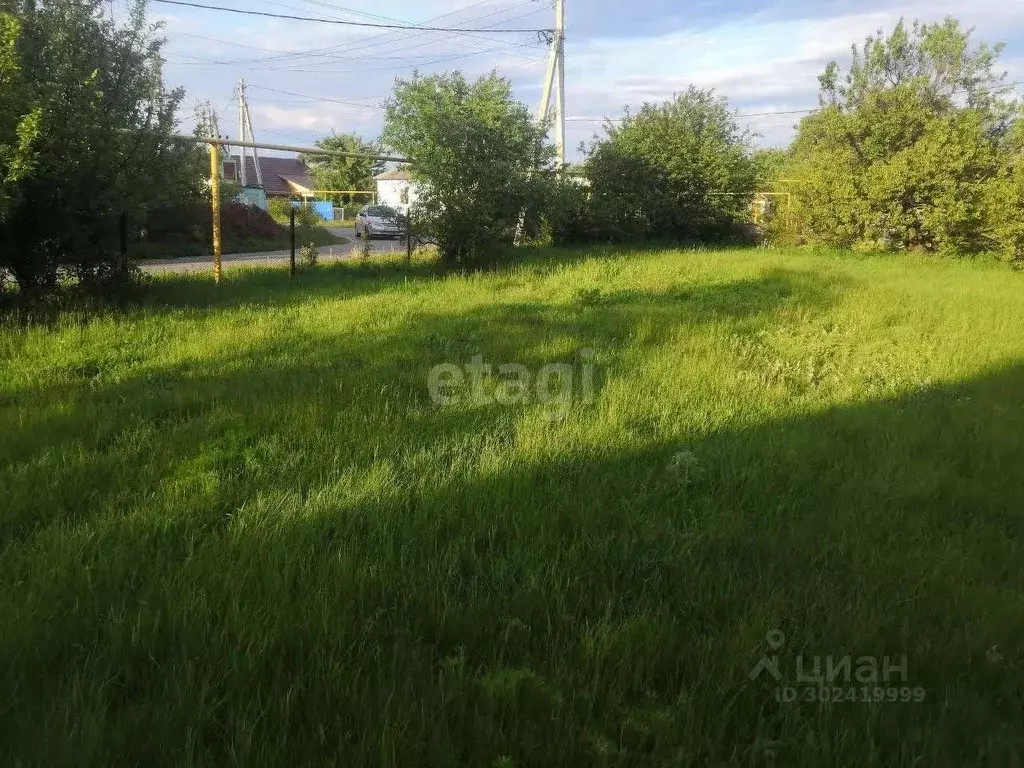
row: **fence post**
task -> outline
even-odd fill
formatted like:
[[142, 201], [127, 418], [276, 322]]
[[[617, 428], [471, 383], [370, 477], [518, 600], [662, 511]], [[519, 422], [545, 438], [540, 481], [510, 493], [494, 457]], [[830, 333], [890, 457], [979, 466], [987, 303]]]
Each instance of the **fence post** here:
[[407, 231], [407, 262], [411, 262], [413, 248], [412, 243], [412, 211], [411, 206], [407, 209], [406, 223]]
[[293, 279], [296, 275], [297, 271], [296, 264], [296, 236], [295, 213], [294, 205], [290, 210], [290, 274]]
[[127, 216], [126, 212], [122, 212], [119, 223], [120, 254], [121, 260], [121, 266], [122, 270], [127, 269], [128, 259], [128, 243]]

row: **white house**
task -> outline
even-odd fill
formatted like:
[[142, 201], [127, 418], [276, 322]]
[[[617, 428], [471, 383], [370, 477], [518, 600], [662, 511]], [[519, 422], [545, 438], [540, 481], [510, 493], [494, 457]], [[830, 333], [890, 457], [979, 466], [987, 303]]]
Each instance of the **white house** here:
[[406, 167], [400, 167], [385, 172], [375, 177], [377, 189], [377, 204], [386, 205], [404, 212], [410, 204], [415, 203], [418, 197], [416, 186], [409, 171]]

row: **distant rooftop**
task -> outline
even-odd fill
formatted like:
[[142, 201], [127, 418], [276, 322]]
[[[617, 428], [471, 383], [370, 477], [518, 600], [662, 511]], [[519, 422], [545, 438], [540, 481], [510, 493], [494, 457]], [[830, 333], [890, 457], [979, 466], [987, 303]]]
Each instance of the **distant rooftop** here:
[[412, 181], [412, 176], [407, 166], [397, 168], [394, 168], [376, 176], [374, 180], [381, 181], [393, 180], [400, 181]]
[[[260, 156], [260, 162], [265, 190], [268, 196], [290, 196], [297, 193], [296, 186], [311, 190], [314, 183], [310, 180], [307, 167], [303, 161], [297, 158], [269, 157]], [[246, 170], [248, 183], [253, 185], [258, 182], [252, 156], [246, 155]], [[236, 154], [233, 158], [237, 164], [240, 159]]]

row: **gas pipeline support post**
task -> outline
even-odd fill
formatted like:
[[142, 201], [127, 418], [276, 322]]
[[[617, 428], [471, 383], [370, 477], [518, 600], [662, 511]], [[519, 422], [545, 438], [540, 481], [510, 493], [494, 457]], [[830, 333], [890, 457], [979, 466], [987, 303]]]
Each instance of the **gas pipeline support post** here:
[[296, 225], [295, 221], [296, 213], [295, 208], [293, 205], [290, 210], [290, 274], [293, 279], [296, 275], [297, 271], [296, 264]]
[[211, 191], [212, 229], [214, 272], [214, 279], [216, 284], [221, 283], [222, 271], [221, 220], [220, 199], [220, 172], [219, 149], [216, 144], [211, 143], [209, 147], [211, 164]]

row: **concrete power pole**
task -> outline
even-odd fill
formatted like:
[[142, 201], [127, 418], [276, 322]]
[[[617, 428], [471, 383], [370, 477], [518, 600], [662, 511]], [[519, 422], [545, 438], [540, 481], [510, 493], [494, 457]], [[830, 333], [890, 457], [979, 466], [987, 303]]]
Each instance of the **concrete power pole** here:
[[248, 182], [248, 178], [246, 162], [246, 150], [244, 143], [249, 140], [247, 136], [245, 97], [245, 86], [244, 79], [240, 78], [237, 89], [238, 113], [238, 135], [241, 143], [240, 148], [240, 180], [242, 187], [247, 186]]
[[[239, 107], [238, 117], [239, 121], [239, 134], [241, 142], [255, 143], [254, 130], [249, 106], [246, 95], [246, 87], [244, 79], [239, 79], [237, 95]], [[241, 160], [240, 177], [242, 186], [248, 186], [248, 176], [246, 162], [246, 147], [240, 146], [240, 156]], [[264, 182], [257, 149], [251, 147], [256, 177], [256, 184], [262, 187]]]
[[557, 58], [556, 117], [555, 138], [558, 157], [559, 167], [564, 168], [566, 164], [565, 129], [565, 0], [556, 0], [556, 40], [558, 53]]
[[565, 48], [565, 0], [555, 0], [556, 27], [551, 45], [548, 65], [538, 118], [541, 123], [546, 123], [549, 116], [552, 90], [555, 91], [555, 113], [554, 134], [559, 166], [564, 167], [566, 163], [565, 130], [565, 75], [564, 70]]

